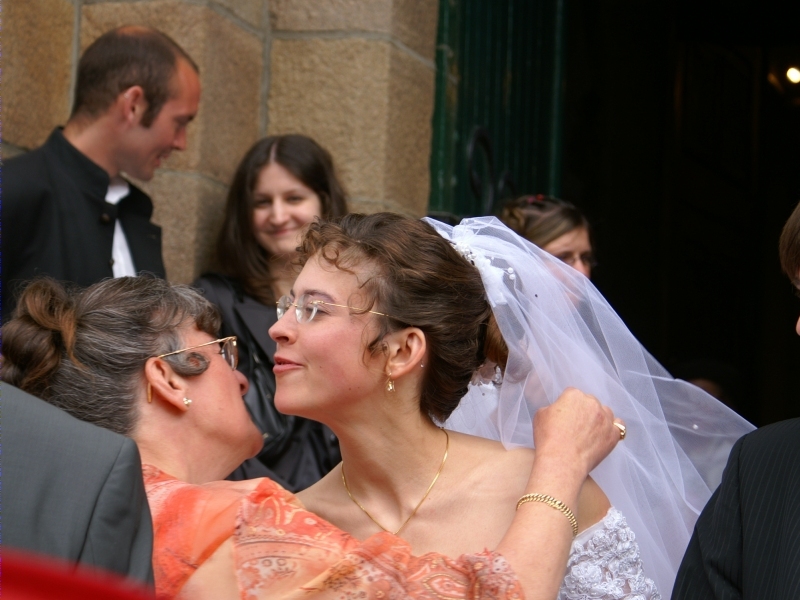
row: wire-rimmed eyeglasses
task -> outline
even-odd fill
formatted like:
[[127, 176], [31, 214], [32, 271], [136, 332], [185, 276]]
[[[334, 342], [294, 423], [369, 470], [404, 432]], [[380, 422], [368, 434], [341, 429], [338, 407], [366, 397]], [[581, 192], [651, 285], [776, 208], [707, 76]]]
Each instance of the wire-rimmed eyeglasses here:
[[216, 343], [220, 343], [220, 353], [232, 369], [235, 370], [238, 363], [238, 359], [237, 336], [229, 336], [229, 337], [218, 339], [204, 343], [174, 351], [158, 355], [157, 358], [162, 358], [198, 348], [208, 346]]
[[277, 302], [277, 316], [279, 320], [283, 317], [290, 307], [295, 306], [295, 315], [298, 323], [306, 323], [312, 321], [316, 315], [320, 305], [326, 305], [350, 309], [394, 318], [387, 314], [375, 311], [361, 309], [353, 306], [336, 304], [316, 299], [306, 293], [299, 297], [295, 303], [290, 296], [284, 295]]

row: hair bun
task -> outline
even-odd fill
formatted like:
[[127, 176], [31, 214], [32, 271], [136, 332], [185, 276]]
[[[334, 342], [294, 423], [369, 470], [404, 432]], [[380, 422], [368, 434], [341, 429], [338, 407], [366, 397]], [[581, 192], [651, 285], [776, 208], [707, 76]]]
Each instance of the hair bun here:
[[3, 327], [3, 361], [0, 374], [3, 380], [45, 399], [50, 380], [58, 369], [64, 350], [74, 361], [73, 348], [76, 328], [75, 315], [69, 294], [53, 279], [43, 278], [32, 281], [23, 291], [12, 320]]

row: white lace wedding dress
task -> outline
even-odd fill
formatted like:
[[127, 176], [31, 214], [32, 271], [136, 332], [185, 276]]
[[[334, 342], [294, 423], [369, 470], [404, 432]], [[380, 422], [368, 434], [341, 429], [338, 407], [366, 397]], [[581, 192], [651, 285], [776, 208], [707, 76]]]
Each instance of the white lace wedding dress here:
[[558, 600], [660, 600], [661, 596], [653, 580], [645, 575], [634, 534], [628, 526], [622, 513], [612, 507], [603, 519], [580, 533], [573, 542], [564, 581], [559, 592]]

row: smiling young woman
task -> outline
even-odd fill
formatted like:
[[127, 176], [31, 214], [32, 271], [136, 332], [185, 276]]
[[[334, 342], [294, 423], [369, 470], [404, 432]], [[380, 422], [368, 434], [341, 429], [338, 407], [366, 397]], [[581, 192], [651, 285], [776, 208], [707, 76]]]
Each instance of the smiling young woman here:
[[237, 335], [241, 357], [239, 368], [250, 379], [258, 378], [245, 400], [268, 439], [258, 458], [246, 462], [231, 475], [234, 480], [270, 475], [295, 492], [311, 485], [331, 469], [340, 459], [337, 441], [329, 429], [301, 418], [290, 420], [276, 414], [272, 405], [275, 385], [272, 370], [275, 345], [266, 333], [275, 320], [275, 301], [290, 290], [297, 273], [292, 264], [303, 233], [309, 224], [317, 218], [335, 218], [347, 212], [345, 195], [328, 152], [310, 138], [298, 134], [266, 137], [255, 144], [243, 158], [236, 172], [228, 195], [223, 223], [217, 245], [217, 262], [223, 269], [223, 273], [202, 275], [194, 284], [220, 309], [222, 316], [222, 335]]
[[[297, 310], [286, 310], [269, 332], [278, 345], [275, 371], [277, 380], [276, 405], [281, 411], [324, 422], [340, 437], [343, 465], [299, 496], [310, 509], [362, 540], [379, 531], [401, 532], [416, 555], [432, 551], [458, 555], [470, 547], [496, 547], [515, 516], [517, 500], [523, 495], [535, 454], [526, 448], [508, 452], [501, 444], [439, 428], [457, 406], [473, 374], [486, 355], [486, 332], [495, 329], [479, 273], [426, 224], [397, 216], [374, 215], [357, 222], [355, 214], [340, 230], [333, 225], [313, 225], [303, 242], [304, 267], [294, 284]], [[583, 487], [577, 506], [577, 525], [581, 531], [603, 518], [611, 506], [602, 491], [590, 480]], [[506, 351], [501, 337], [488, 341], [488, 353], [501, 365]], [[494, 483], [497, 477], [506, 483], [500, 490]], [[463, 528], [464, 523], [481, 523], [480, 527]]]
[[[540, 504], [561, 513], [575, 536], [559, 598], [604, 598], [606, 584], [621, 598], [660, 598], [658, 588], [668, 596], [678, 566], [680, 548], [685, 547], [697, 513], [697, 498], [707, 498], [717, 482], [703, 480], [706, 464], [715, 460], [706, 449], [720, 442], [730, 445], [751, 426], [721, 404], [683, 382], [672, 380], [632, 336], [585, 276], [522, 239], [493, 219], [468, 219], [455, 228], [387, 213], [346, 216], [334, 222], [315, 222], [309, 227], [299, 252], [303, 267], [288, 298], [278, 301], [278, 320], [269, 331], [276, 344], [276, 404], [282, 411], [325, 422], [339, 437], [343, 463], [299, 496], [308, 508], [361, 540], [383, 531], [401, 536], [415, 553], [459, 554], [472, 547], [496, 548], [515, 516]], [[568, 387], [582, 389], [609, 403], [631, 428], [618, 424], [622, 450], [611, 455], [597, 472], [598, 484], [588, 478], [567, 496], [550, 489], [526, 490], [528, 472], [542, 458], [543, 447], [531, 450], [530, 423], [536, 408], [549, 405]]]
[[275, 258], [269, 266], [274, 277], [273, 291], [282, 292], [288, 291], [294, 278], [294, 271], [285, 264], [294, 255], [301, 236], [308, 224], [322, 215], [322, 203], [318, 194], [304, 184], [283, 166], [274, 162], [265, 166], [259, 174], [253, 193], [253, 227], [257, 242]]

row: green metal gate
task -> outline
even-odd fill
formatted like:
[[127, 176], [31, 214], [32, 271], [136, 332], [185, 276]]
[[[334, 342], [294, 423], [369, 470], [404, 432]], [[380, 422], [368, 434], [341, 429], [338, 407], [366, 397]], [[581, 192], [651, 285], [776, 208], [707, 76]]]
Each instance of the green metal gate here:
[[430, 214], [449, 220], [495, 212], [504, 199], [523, 193], [543, 193], [558, 195], [560, 188], [561, 133], [564, 62], [565, 0], [440, 0], [437, 50], [437, 76], [432, 148]]

